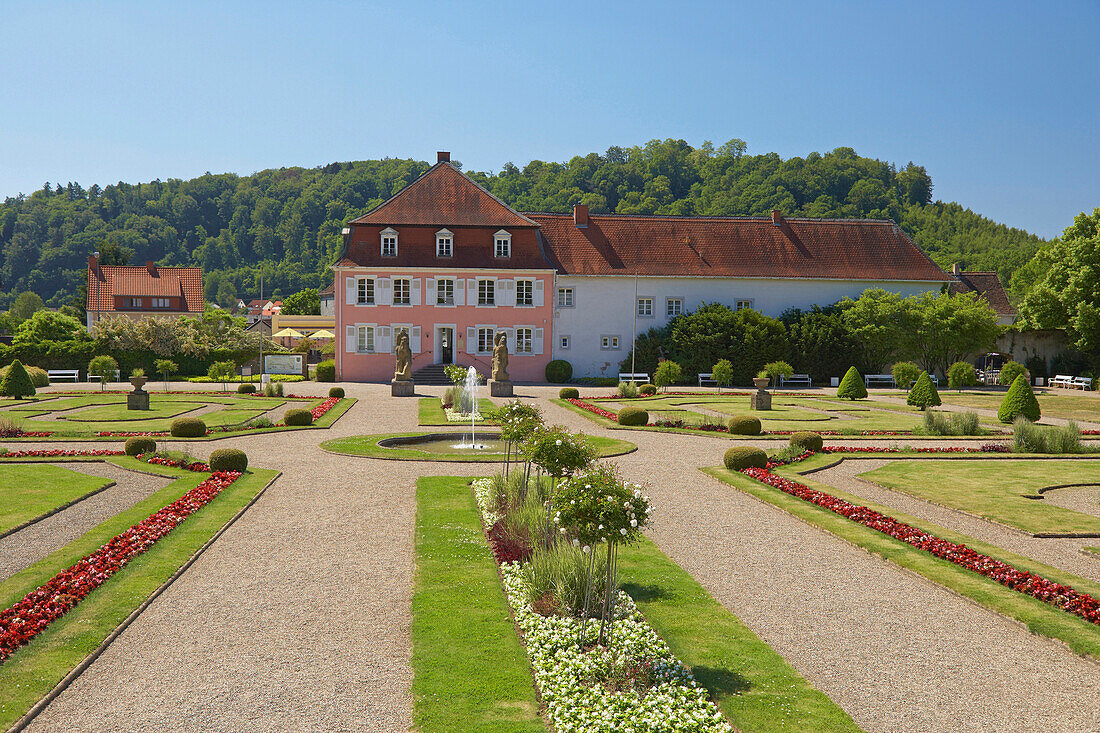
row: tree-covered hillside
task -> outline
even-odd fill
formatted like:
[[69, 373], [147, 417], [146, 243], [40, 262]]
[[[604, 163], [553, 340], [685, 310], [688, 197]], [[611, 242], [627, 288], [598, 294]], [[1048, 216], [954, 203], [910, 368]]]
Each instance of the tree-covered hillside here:
[[[332, 276], [327, 269], [340, 247], [340, 231], [346, 221], [368, 211], [423, 173], [429, 164], [421, 161], [385, 159], [263, 171], [250, 176], [207, 174], [194, 179], [100, 186], [48, 184], [29, 196], [9, 198], [0, 206], [0, 308], [7, 308], [19, 292], [35, 291], [54, 307], [70, 301], [78, 293], [88, 254], [98, 249], [115, 261], [197, 264], [205, 268], [207, 298], [225, 304], [257, 296], [260, 267], [263, 262], [266, 292], [286, 295], [306, 287], [325, 287]], [[667, 140], [575, 157], [565, 164], [534, 161], [521, 168], [509, 163], [497, 174], [470, 174], [508, 204], [525, 211], [568, 211], [574, 203], [588, 203], [594, 212], [696, 215], [766, 215], [775, 207], [790, 216], [893, 218], [944, 268], [958, 261], [970, 269], [997, 269], [1007, 284], [1013, 271], [1028, 261], [1044, 241], [1036, 236], [992, 222], [954, 203], [932, 202], [932, 180], [923, 167], [910, 163], [900, 170], [888, 162], [858, 156], [850, 147], [783, 160], [777, 154], [747, 155], [745, 142], [736, 139], [716, 148], [707, 142], [695, 149], [682, 140]]]

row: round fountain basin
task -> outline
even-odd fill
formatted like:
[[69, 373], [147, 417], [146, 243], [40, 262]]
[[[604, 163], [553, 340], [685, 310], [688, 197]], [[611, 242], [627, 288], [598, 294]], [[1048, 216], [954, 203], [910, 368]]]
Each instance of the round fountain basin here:
[[500, 438], [500, 433], [484, 433], [477, 431], [474, 446], [470, 445], [470, 435], [456, 432], [450, 433], [439, 433], [389, 438], [378, 441], [377, 445], [384, 448], [422, 451], [430, 455], [450, 454], [505, 455], [505, 443]]

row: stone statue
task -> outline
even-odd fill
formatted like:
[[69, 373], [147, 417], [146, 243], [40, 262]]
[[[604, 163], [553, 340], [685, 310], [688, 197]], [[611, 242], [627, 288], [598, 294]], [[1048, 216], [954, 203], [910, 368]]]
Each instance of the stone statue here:
[[499, 331], [496, 335], [492, 358], [492, 379], [499, 382], [509, 382], [509, 377], [507, 371], [509, 358], [507, 344], [507, 334]]
[[411, 366], [412, 356], [409, 344], [409, 339], [408, 335], [404, 330], [399, 333], [397, 344], [395, 351], [396, 355], [396, 364], [394, 376], [394, 381], [403, 382], [407, 382], [411, 380]]

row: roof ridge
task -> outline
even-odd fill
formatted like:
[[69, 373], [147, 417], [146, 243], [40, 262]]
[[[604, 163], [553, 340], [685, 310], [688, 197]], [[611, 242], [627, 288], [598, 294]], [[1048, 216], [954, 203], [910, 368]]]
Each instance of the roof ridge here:
[[[675, 215], [653, 214], [627, 214], [615, 212], [595, 213], [590, 213], [588, 218], [601, 217], [626, 219], [630, 218], [643, 219], [696, 221], [757, 221], [769, 223], [773, 221], [770, 216], [744, 215]], [[801, 217], [790, 217], [784, 216], [782, 220], [787, 221], [822, 223], [861, 223], [899, 226], [893, 219]], [[530, 216], [550, 216], [573, 217], [571, 212], [518, 212]]]

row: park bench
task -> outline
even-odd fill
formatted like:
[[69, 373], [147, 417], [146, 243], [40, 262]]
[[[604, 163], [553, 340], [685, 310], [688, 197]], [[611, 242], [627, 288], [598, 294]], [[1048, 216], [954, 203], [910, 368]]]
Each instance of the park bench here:
[[[90, 382], [99, 381], [99, 377], [95, 375], [89, 374], [87, 377], [87, 381]], [[114, 377], [113, 381], [117, 382], [120, 381], [120, 370], [113, 370]]]
[[47, 374], [50, 381], [71, 380], [74, 382], [79, 382], [79, 370], [77, 369], [66, 370], [60, 369], [47, 370]]
[[866, 386], [871, 387], [872, 383], [881, 384], [887, 384], [892, 387], [896, 386], [892, 374], [869, 374], [864, 377]]
[[1067, 375], [1057, 375], [1050, 379], [1048, 385], [1052, 387], [1070, 388], [1074, 381], [1074, 377]]
[[792, 374], [791, 376], [787, 377], [780, 375], [779, 380], [779, 386], [782, 387], [789, 385], [799, 385], [807, 387], [812, 387], [812, 381], [810, 375], [806, 374]]
[[1092, 378], [1088, 377], [1079, 376], [1074, 378], [1070, 386], [1075, 389], [1087, 390], [1091, 390]]
[[700, 387], [704, 386], [704, 381], [712, 385], [717, 385], [717, 381], [713, 379], [713, 373], [699, 373], [698, 376], [698, 384]]
[[649, 383], [649, 375], [646, 373], [631, 373], [621, 372], [618, 376], [620, 382]]

